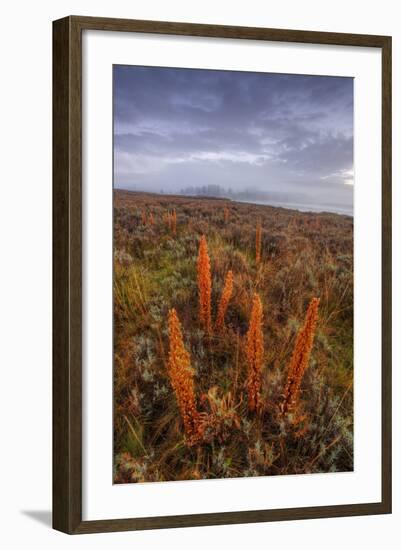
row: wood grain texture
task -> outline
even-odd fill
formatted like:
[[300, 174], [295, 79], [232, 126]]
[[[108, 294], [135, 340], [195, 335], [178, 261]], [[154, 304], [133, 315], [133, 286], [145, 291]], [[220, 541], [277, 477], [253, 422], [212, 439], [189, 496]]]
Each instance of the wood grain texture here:
[[83, 29], [160, 34], [206, 37], [275, 41], [349, 46], [382, 47], [387, 38], [383, 36], [310, 31], [300, 30], [277, 29], [237, 26], [223, 26], [219, 25], [141, 20], [134, 20], [92, 17], [70, 16], [73, 23]]
[[[391, 37], [380, 36], [314, 32], [307, 31], [207, 25], [72, 16], [53, 22], [53, 528], [71, 534], [275, 521], [390, 513], [391, 509]], [[382, 52], [382, 354], [382, 500], [378, 503], [188, 515], [146, 518], [137, 518], [94, 521], [82, 521], [82, 243], [82, 239], [81, 86], [81, 36], [84, 29], [144, 33], [337, 45], [381, 48]]]
[[68, 18], [54, 22], [53, 31], [53, 527], [64, 532], [72, 533], [81, 522], [81, 444], [82, 438], [81, 423], [81, 316], [81, 232], [81, 104], [80, 33]]
[[382, 47], [382, 501], [388, 513], [392, 510], [392, 374], [392, 249], [392, 102], [392, 42], [391, 37], [386, 37]]

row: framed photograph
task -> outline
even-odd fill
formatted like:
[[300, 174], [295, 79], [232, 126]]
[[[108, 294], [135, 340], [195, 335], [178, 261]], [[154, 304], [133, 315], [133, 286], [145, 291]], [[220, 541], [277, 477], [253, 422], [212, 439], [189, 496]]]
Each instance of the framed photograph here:
[[53, 213], [54, 246], [53, 527], [69, 534], [391, 513], [391, 37], [71, 16], [53, 23]]

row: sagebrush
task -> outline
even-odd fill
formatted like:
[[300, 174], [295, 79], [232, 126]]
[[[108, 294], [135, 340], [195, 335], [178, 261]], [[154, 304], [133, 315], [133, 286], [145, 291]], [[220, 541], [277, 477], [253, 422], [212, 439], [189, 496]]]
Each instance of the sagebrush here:
[[185, 197], [114, 191], [114, 481], [118, 483], [349, 471], [353, 468], [353, 218], [329, 213], [315, 214], [217, 199]]

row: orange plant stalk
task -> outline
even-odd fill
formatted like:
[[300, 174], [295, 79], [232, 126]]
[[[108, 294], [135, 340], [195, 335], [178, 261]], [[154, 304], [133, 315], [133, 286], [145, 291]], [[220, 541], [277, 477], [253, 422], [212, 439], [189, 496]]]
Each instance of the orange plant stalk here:
[[177, 219], [176, 210], [174, 209], [171, 215], [171, 230], [174, 236], [176, 233]]
[[206, 239], [203, 234], [200, 240], [198, 258], [197, 264], [198, 280], [199, 304], [199, 317], [202, 325], [209, 335], [211, 332], [211, 271]]
[[190, 364], [190, 357], [184, 345], [180, 321], [174, 308], [169, 310], [168, 322], [169, 336], [169, 351], [167, 368], [172, 387], [175, 393], [178, 405], [183, 422], [185, 434], [189, 445], [196, 443], [199, 439], [200, 435], [200, 417], [197, 410], [193, 378], [194, 374]]
[[256, 226], [256, 251], [255, 258], [257, 266], [260, 262], [261, 258], [261, 224], [259, 221]]
[[224, 222], [227, 223], [229, 219], [229, 211], [227, 207], [225, 205], [224, 210]]
[[144, 209], [143, 208], [141, 214], [142, 224], [145, 225], [147, 224], [146, 210]]
[[248, 370], [247, 386], [248, 398], [248, 409], [252, 412], [258, 409], [260, 404], [261, 373], [263, 364], [264, 354], [263, 319], [263, 310], [261, 301], [259, 295], [255, 293], [253, 299], [252, 309], [250, 323], [246, 338], [246, 347], [245, 347]]
[[302, 328], [298, 333], [294, 349], [288, 368], [288, 373], [287, 380], [284, 392], [284, 398], [282, 406], [283, 414], [295, 410], [298, 404], [301, 382], [308, 365], [313, 344], [318, 316], [318, 310], [320, 299], [314, 297], [309, 304], [304, 324]]
[[152, 211], [149, 216], [149, 225], [154, 225], [154, 217]]
[[221, 331], [224, 326], [224, 320], [227, 308], [232, 294], [233, 288], [233, 274], [231, 270], [227, 274], [225, 280], [224, 286], [222, 294], [218, 308], [218, 311], [216, 320], [215, 327], [217, 331]]

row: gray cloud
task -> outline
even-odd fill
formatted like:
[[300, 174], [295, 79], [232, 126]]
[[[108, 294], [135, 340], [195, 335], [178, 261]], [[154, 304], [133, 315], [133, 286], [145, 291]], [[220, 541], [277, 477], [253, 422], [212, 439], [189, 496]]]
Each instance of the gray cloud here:
[[352, 208], [353, 158], [353, 82], [350, 78], [162, 68], [114, 66], [114, 144], [115, 186], [154, 191], [176, 192], [187, 186], [216, 184], [236, 190], [253, 189], [288, 192], [288, 202], [293, 202], [293, 197], [303, 194], [306, 201]]

